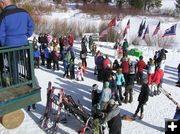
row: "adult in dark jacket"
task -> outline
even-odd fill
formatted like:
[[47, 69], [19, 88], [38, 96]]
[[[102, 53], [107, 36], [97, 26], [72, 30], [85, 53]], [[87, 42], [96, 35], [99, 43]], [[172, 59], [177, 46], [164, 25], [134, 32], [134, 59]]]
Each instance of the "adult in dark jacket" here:
[[101, 53], [97, 56], [96, 55], [95, 62], [97, 69], [98, 73], [97, 78], [98, 81], [102, 81], [103, 79], [103, 61], [104, 59]]
[[148, 80], [146, 79], [144, 79], [141, 89], [138, 99], [139, 103], [134, 115], [132, 116], [136, 118], [138, 113], [140, 110], [141, 109], [140, 117], [142, 120], [143, 116], [143, 113], [144, 109], [143, 108], [146, 103], [148, 100], [149, 92], [150, 90], [148, 84]]
[[105, 122], [109, 123], [108, 124], [109, 130], [109, 134], [121, 134], [121, 129], [122, 123], [121, 119], [120, 108], [119, 109], [118, 105], [116, 105], [114, 100], [112, 98], [109, 102], [108, 106], [107, 107], [107, 115], [104, 121]]
[[[131, 63], [130, 66], [129, 72], [127, 76], [127, 80], [125, 86], [125, 103], [129, 102], [130, 104], [133, 100], [133, 89], [135, 77], [135, 73], [133, 69], [131, 69], [133, 65]], [[129, 97], [129, 101], [128, 99]]]

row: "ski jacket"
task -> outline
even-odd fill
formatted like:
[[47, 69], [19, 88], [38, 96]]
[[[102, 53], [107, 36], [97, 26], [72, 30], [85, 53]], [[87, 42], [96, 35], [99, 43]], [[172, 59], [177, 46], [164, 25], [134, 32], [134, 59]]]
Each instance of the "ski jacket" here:
[[36, 58], [40, 57], [40, 51], [39, 50], [35, 50], [34, 53], [34, 57]]
[[148, 74], [154, 74], [155, 72], [155, 65], [154, 64], [150, 64], [148, 68]]
[[129, 71], [129, 62], [125, 60], [124, 60], [121, 65], [122, 69], [123, 74], [124, 73], [128, 73]]
[[74, 42], [74, 38], [73, 35], [69, 35], [68, 38], [68, 42], [70, 46], [73, 46]]
[[[33, 33], [35, 27], [33, 21], [31, 17], [25, 10], [21, 9], [20, 8], [21, 12], [17, 11], [17, 12], [15, 11], [20, 9], [15, 6], [16, 5], [10, 5], [6, 7], [5, 7], [2, 12], [1, 14], [0, 27], [0, 46], [8, 46], [13, 47], [22, 46], [28, 44], [28, 39]], [[14, 12], [10, 14], [4, 16], [2, 15], [3, 13], [6, 14], [5, 12], [11, 11], [14, 10]]]
[[111, 69], [112, 68], [111, 61], [107, 58], [103, 60], [103, 69], [105, 70], [106, 69], [109, 64]]
[[165, 69], [166, 61], [164, 60], [163, 59], [160, 63], [160, 69], [164, 71]]
[[110, 88], [105, 88], [104, 90], [103, 88], [101, 95], [100, 104], [104, 102], [108, 102], [111, 98], [112, 95], [111, 90]]
[[50, 58], [51, 48], [47, 47], [46, 49], [45, 47], [44, 54], [45, 58]]
[[163, 70], [160, 69], [156, 69], [155, 74], [154, 74], [152, 82], [156, 83], [156, 85], [159, 85], [160, 83], [161, 78], [163, 78], [164, 74]]
[[123, 51], [127, 51], [127, 50], [129, 46], [127, 41], [125, 42], [123, 42], [123, 48], [122, 46], [123, 50]]
[[126, 86], [130, 85], [134, 85], [135, 74], [128, 74], [127, 77]]
[[97, 68], [98, 69], [102, 69], [103, 67], [103, 60], [104, 60], [103, 56], [98, 56], [95, 61]]
[[141, 60], [137, 62], [136, 67], [138, 70], [138, 72], [141, 72], [142, 74], [144, 67], [145, 69], [146, 65], [144, 61], [142, 60]]
[[122, 84], [125, 83], [125, 79], [123, 74], [122, 73], [120, 74], [116, 73], [117, 81], [116, 79], [116, 84], [120, 86], [124, 85]]
[[148, 101], [149, 93], [149, 89], [150, 91], [148, 84], [143, 83], [143, 85], [142, 85], [140, 93], [138, 99], [139, 103], [144, 104]]

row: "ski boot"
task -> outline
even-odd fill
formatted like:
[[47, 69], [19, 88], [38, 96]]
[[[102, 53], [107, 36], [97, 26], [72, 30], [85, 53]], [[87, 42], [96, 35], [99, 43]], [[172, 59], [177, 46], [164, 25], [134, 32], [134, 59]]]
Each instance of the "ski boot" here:
[[143, 119], [144, 117], [144, 115], [142, 113], [139, 118], [139, 119]]

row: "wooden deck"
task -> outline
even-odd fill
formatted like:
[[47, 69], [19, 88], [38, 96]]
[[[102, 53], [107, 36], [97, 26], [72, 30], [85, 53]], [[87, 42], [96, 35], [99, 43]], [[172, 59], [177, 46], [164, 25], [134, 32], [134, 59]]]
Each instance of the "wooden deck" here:
[[19, 96], [23, 95], [32, 91], [32, 87], [28, 86], [21, 86], [23, 87], [15, 88], [11, 89], [6, 91], [6, 90], [1, 92], [0, 95], [0, 103], [5, 102], [12, 99], [17, 98]]

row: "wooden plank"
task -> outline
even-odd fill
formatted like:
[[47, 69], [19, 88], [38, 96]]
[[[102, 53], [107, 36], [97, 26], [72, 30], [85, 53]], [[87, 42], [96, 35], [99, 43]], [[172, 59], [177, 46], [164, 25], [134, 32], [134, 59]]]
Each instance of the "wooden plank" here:
[[8, 100], [10, 100], [22, 95], [32, 91], [32, 88], [29, 86], [21, 86], [23, 87], [15, 88], [11, 89], [6, 91], [6, 90], [0, 93], [0, 103], [4, 102]]

